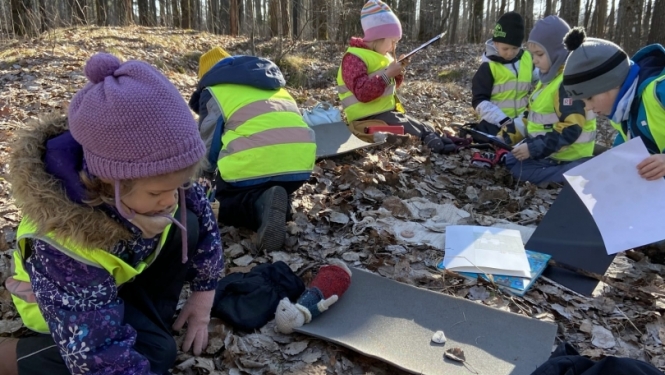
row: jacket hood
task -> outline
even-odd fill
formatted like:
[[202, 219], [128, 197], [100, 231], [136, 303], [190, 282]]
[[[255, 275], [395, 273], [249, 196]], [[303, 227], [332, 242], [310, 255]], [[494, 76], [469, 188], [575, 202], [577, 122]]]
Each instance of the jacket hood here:
[[513, 63], [520, 60], [524, 52], [524, 50], [520, 48], [520, 49], [516, 56], [511, 60], [507, 60], [500, 56], [491, 38], [485, 44], [485, 52], [483, 56], [483, 61], [494, 61], [502, 64], [506, 64]]
[[362, 38], [358, 37], [351, 37], [350, 42], [350, 47], [362, 48], [369, 49], [368, 45], [366, 44]]
[[84, 248], [110, 250], [120, 241], [131, 239], [131, 233], [129, 229], [113, 219], [99, 208], [94, 208], [84, 203], [86, 191], [80, 179], [79, 173], [83, 168], [83, 152], [81, 147], [73, 138], [68, 130], [67, 117], [60, 115], [52, 115], [26, 125], [16, 132], [17, 138], [12, 148], [9, 165], [11, 172], [9, 176], [12, 187], [12, 194], [23, 215], [29, 217], [36, 226], [40, 235], [52, 232], [59, 241], [68, 240]]
[[659, 44], [652, 44], [641, 49], [633, 56], [632, 60], [638, 65], [640, 70], [639, 73], [638, 84], [643, 90], [642, 84], [647, 80], [650, 82], [649, 78], [655, 77], [661, 75], [665, 70], [665, 48]]
[[277, 65], [270, 60], [263, 58], [251, 56], [238, 55], [225, 58], [221, 60], [216, 64], [203, 76], [199, 82], [196, 90], [190, 99], [189, 104], [192, 109], [198, 113], [199, 107], [199, 100], [201, 92], [207, 87], [222, 84], [235, 84], [246, 85], [267, 90], [276, 90], [285, 87], [286, 82], [281, 71]]

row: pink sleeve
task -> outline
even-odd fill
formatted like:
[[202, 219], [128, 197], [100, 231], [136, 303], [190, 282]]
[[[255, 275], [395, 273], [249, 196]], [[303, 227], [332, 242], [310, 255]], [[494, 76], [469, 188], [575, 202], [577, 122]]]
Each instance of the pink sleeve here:
[[387, 86], [380, 75], [369, 77], [365, 63], [358, 57], [352, 54], [347, 53], [342, 60], [342, 77], [347, 87], [360, 102], [367, 103], [380, 97]]

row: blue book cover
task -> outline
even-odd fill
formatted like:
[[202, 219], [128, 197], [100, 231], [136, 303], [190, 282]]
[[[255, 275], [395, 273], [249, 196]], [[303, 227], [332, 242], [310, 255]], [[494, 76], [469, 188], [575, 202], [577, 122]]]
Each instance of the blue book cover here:
[[[479, 276], [483, 279], [497, 284], [500, 288], [512, 294], [519, 296], [523, 296], [542, 273], [545, 269], [551, 256], [547, 254], [526, 250], [527, 258], [529, 262], [531, 277], [530, 279], [511, 276], [493, 275], [486, 275], [481, 273], [459, 272], [460, 276], [475, 280]], [[437, 268], [444, 269], [443, 260], [438, 264]]]

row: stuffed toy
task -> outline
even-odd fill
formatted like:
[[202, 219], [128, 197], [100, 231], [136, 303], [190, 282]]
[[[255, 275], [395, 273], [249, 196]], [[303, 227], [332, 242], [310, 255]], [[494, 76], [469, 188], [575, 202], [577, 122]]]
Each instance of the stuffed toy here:
[[302, 326], [325, 311], [341, 297], [350, 285], [351, 279], [351, 272], [347, 266], [343, 261], [336, 259], [331, 259], [328, 265], [322, 266], [310, 285], [294, 304], [287, 298], [283, 298], [278, 305], [275, 316], [276, 324], [276, 330], [282, 333], [292, 333], [294, 329]]

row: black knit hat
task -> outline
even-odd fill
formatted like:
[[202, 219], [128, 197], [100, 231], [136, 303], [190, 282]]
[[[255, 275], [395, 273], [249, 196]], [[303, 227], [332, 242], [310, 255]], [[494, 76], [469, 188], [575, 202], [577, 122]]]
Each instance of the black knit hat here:
[[507, 44], [514, 46], [521, 47], [525, 36], [525, 28], [523, 18], [519, 13], [511, 11], [504, 14], [500, 17], [494, 29], [492, 39], [493, 41]]

